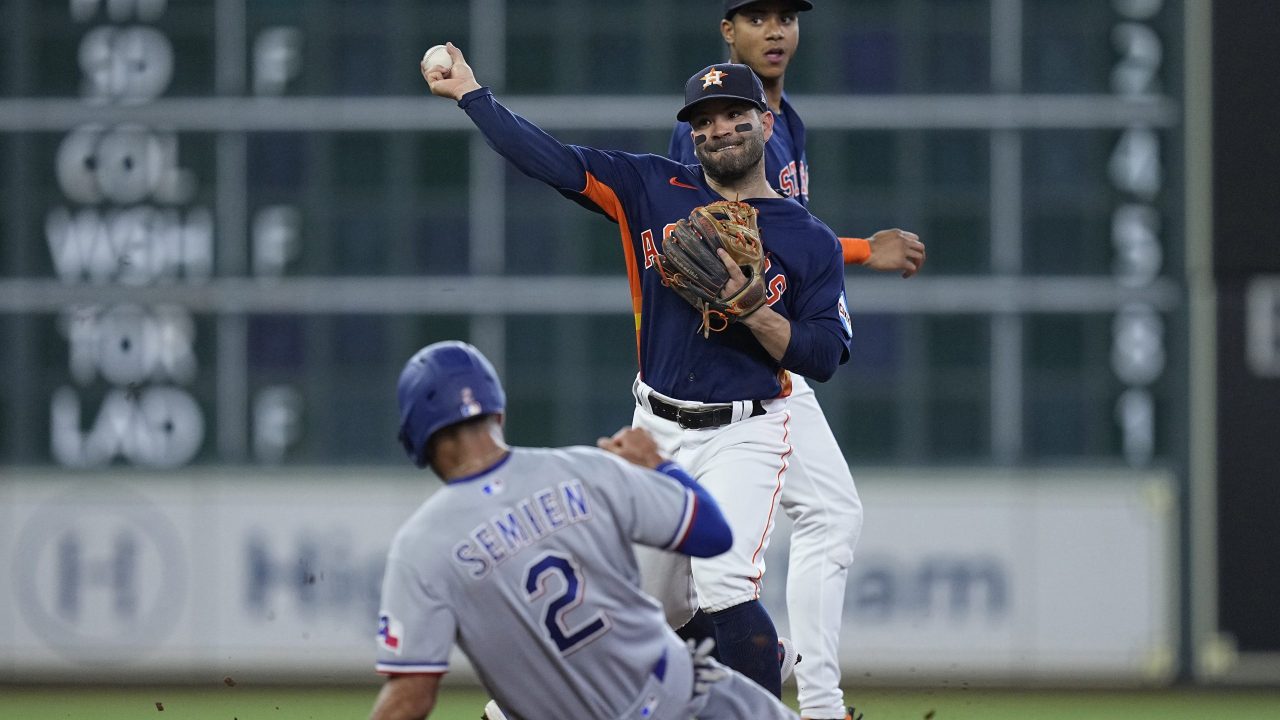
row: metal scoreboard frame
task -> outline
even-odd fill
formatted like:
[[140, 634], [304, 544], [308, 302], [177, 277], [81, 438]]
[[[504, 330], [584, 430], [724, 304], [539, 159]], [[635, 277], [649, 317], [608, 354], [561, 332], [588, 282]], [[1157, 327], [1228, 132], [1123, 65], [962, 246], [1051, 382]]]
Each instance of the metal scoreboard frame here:
[[[1280, 391], [1280, 248], [1273, 242], [1275, 223], [1268, 191], [1279, 179], [1275, 146], [1265, 141], [1280, 114], [1275, 78], [1254, 73], [1255, 64], [1280, 59], [1270, 33], [1280, 15], [1274, 3], [1249, 3], [1232, 9], [1206, 2], [1187, 5], [1187, 111], [1189, 251], [1188, 272], [1192, 335], [1200, 340], [1192, 348], [1190, 387], [1193, 422], [1198, 431], [1190, 450], [1190, 627], [1195, 678], [1208, 683], [1275, 685], [1280, 677], [1280, 625], [1270, 603], [1279, 589], [1273, 549], [1280, 540], [1272, 512], [1278, 498], [1275, 480], [1280, 461], [1273, 430]], [[1238, 118], [1232, 110], [1243, 103], [1254, 109]]]

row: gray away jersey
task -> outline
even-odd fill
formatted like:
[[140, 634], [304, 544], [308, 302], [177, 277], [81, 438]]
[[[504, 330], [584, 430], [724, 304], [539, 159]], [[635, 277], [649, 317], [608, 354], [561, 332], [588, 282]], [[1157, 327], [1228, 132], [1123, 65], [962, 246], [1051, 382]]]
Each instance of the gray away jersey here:
[[696, 511], [695, 495], [673, 479], [592, 447], [557, 449], [514, 448], [506, 460], [484, 473], [449, 483], [432, 495], [400, 529], [392, 544], [384, 579], [376, 668], [383, 673], [444, 673], [454, 642], [468, 655], [485, 685], [502, 706], [528, 718], [617, 717], [632, 706], [668, 650], [685, 648], [668, 628], [658, 602], [641, 592], [632, 542], [673, 550], [683, 540]]

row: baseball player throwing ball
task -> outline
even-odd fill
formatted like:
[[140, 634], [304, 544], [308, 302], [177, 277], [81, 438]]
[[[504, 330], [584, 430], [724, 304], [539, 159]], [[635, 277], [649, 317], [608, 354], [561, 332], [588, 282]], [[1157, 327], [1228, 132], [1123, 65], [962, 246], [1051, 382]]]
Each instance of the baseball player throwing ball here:
[[799, 204], [780, 195], [765, 181], [763, 152], [773, 127], [759, 79], [745, 65], [719, 64], [698, 70], [685, 84], [685, 101], [675, 118], [690, 121], [701, 165], [689, 166], [663, 158], [564, 144], [503, 107], [477, 80], [461, 52], [450, 44], [451, 68], [421, 67], [433, 94], [456, 100], [493, 148], [523, 172], [618, 224], [631, 291], [639, 361], [633, 425], [651, 431], [661, 449], [683, 465], [718, 501], [735, 534], [732, 548], [721, 556], [693, 559], [671, 554], [657, 556], [671, 567], [644, 566], [646, 585], [663, 602], [669, 616], [691, 617], [698, 606], [709, 615], [721, 660], [779, 696], [781, 691], [777, 631], [759, 599], [767, 548], [792, 449], [786, 399], [789, 370], [822, 382], [849, 358], [850, 325], [844, 299], [843, 262], [837, 236]]
[[505, 395], [489, 361], [469, 344], [451, 341], [429, 345], [410, 358], [398, 381], [401, 443], [417, 467], [430, 466], [444, 483], [397, 532], [390, 549], [383, 583], [376, 668], [389, 677], [374, 703], [372, 720], [426, 718], [432, 712], [454, 643], [467, 654], [483, 682], [511, 720], [606, 718], [645, 720], [722, 720], [799, 718], [765, 690], [710, 658], [706, 646], [693, 651], [668, 627], [657, 601], [641, 592], [632, 542], [708, 558], [725, 551], [732, 545], [731, 532], [714, 499], [676, 464], [664, 459], [646, 432], [629, 428], [591, 448], [534, 449], [506, 446], [502, 429]]
[[[863, 509], [850, 470], [811, 386], [802, 376], [795, 375], [788, 404], [792, 417], [793, 460], [781, 498], [781, 506], [793, 523], [787, 579], [787, 594], [791, 639], [805, 660], [795, 668], [801, 712], [804, 719], [856, 718], [857, 712], [846, 708], [840, 685], [839, 643], [847, 578], [862, 525]], [[732, 62], [746, 64], [760, 77], [776, 125], [765, 152], [766, 177], [777, 190], [806, 206], [810, 198], [805, 125], [784, 91], [785, 72], [799, 45], [800, 14], [815, 7], [809, 0], [725, 0], [718, 27]], [[916, 234], [896, 229], [877, 231], [870, 239], [840, 237], [846, 262], [911, 278], [924, 264], [927, 250]], [[699, 163], [688, 123], [675, 124], [667, 156], [684, 163]], [[685, 638], [709, 635], [709, 621], [699, 614], [681, 633]]]

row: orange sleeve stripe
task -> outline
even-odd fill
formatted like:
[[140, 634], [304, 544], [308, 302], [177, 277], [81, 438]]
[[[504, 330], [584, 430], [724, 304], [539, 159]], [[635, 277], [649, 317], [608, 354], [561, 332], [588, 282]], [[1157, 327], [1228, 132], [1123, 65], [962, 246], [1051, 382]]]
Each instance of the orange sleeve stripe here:
[[865, 263], [871, 256], [871, 248], [868, 239], [848, 237], [840, 237], [839, 240], [841, 244], [845, 264], [851, 264], [860, 265]]
[[640, 334], [642, 301], [639, 269], [625, 213], [615, 191], [588, 172], [586, 186], [582, 193], [605, 212], [607, 216], [617, 222], [619, 226], [627, 276], [629, 281], [636, 337], [637, 368], [640, 363]]

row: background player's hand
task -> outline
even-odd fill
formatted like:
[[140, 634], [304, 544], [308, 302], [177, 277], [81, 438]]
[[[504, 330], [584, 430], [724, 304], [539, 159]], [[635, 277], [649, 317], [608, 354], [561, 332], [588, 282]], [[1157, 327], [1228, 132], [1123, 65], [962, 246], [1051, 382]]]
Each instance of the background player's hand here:
[[459, 100], [466, 93], [481, 87], [461, 51], [450, 42], [446, 44], [446, 49], [453, 61], [452, 67], [447, 69], [439, 66], [426, 67], [425, 59], [420, 63], [420, 70], [432, 93], [438, 96]]
[[729, 280], [718, 295], [722, 298], [730, 298], [740, 290], [747, 283], [747, 279], [740, 267], [733, 259], [725, 249], [721, 248], [716, 250], [718, 256], [725, 267], [729, 275]]
[[926, 257], [925, 246], [916, 234], [895, 228], [877, 232], [868, 239], [872, 254], [863, 265], [877, 271], [888, 272], [901, 272], [903, 278], [909, 278], [918, 272], [923, 265]]
[[648, 432], [641, 428], [624, 427], [608, 439], [603, 437], [597, 440], [597, 447], [613, 453], [635, 464], [652, 469], [662, 464], [666, 459], [659, 451], [656, 442]]

